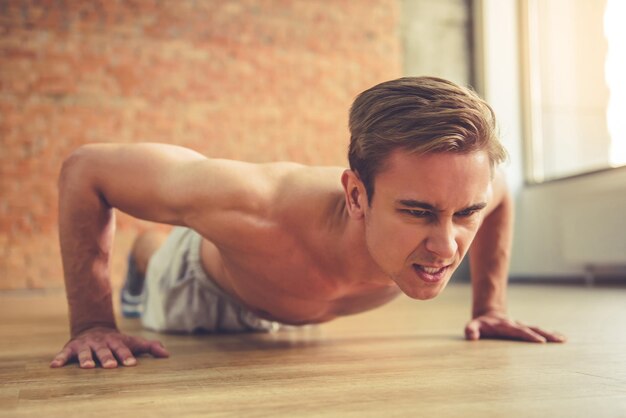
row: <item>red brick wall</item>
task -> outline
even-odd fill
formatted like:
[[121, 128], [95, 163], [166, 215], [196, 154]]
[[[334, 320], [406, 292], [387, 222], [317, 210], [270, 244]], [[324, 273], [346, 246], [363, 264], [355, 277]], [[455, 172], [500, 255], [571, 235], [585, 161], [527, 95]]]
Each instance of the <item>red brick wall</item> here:
[[[375, 83], [401, 75], [398, 0], [214, 0], [42, 1], [0, 0], [0, 289], [61, 287], [62, 273], [57, 238], [56, 179], [64, 156], [83, 143], [156, 141], [185, 145], [211, 156], [255, 161], [290, 160], [313, 164], [345, 164], [347, 141], [347, 110], [355, 94]], [[125, 216], [119, 216], [114, 263], [114, 282], [119, 282], [124, 270], [124, 256], [136, 231], [145, 225]]]

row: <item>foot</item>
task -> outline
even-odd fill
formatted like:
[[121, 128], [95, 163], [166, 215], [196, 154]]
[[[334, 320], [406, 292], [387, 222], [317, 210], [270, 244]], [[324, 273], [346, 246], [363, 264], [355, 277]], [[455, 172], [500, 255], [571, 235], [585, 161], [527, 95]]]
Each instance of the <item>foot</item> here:
[[142, 304], [143, 300], [142, 293], [145, 276], [138, 270], [136, 262], [132, 254], [130, 254], [128, 258], [128, 270], [125, 283], [121, 293], [121, 303], [123, 316], [129, 318], [135, 318], [141, 316], [143, 306]]

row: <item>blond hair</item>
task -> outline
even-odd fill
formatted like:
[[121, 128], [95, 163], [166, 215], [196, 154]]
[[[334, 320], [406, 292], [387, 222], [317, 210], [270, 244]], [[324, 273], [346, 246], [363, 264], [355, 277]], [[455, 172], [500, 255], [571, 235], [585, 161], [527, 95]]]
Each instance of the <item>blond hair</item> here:
[[379, 84], [359, 94], [350, 109], [349, 125], [351, 136], [348, 155], [350, 167], [359, 177], [365, 186], [370, 204], [374, 193], [374, 180], [376, 175], [384, 170], [387, 157], [394, 151], [398, 149], [417, 154], [436, 153], [469, 153], [477, 151], [487, 151], [492, 168], [506, 159], [506, 152], [497, 137], [495, 115], [490, 106], [473, 91], [446, 80], [434, 77], [405, 77]]

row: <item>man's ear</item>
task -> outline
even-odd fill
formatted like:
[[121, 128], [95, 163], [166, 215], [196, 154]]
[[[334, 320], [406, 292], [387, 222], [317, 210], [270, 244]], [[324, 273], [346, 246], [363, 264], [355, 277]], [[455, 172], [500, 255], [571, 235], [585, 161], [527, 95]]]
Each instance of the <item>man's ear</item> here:
[[349, 169], [344, 171], [341, 179], [344, 190], [344, 194], [346, 203], [346, 207], [351, 218], [356, 219], [363, 219], [365, 214], [365, 208], [368, 203], [366, 191], [364, 186], [358, 175], [353, 171]]

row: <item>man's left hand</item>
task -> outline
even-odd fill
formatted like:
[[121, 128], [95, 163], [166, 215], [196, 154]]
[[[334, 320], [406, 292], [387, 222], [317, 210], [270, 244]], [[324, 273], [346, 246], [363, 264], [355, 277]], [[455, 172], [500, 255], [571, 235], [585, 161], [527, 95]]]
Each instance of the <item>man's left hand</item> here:
[[508, 339], [540, 343], [550, 342], [561, 343], [566, 342], [566, 337], [558, 333], [547, 331], [535, 326], [529, 326], [517, 321], [510, 319], [507, 315], [499, 313], [487, 313], [475, 318], [468, 323], [465, 329], [465, 335], [467, 340], [490, 339]]

